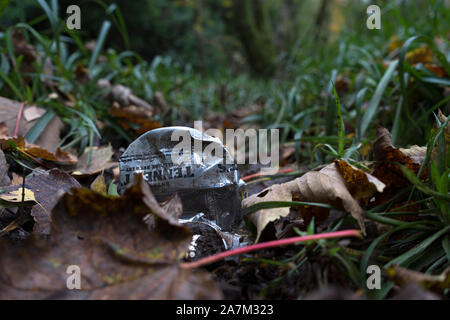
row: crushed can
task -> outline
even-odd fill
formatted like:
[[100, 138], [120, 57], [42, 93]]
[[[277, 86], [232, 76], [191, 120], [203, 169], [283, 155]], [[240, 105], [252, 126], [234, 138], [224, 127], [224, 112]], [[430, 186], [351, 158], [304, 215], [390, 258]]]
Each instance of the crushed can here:
[[[176, 192], [182, 200], [183, 208], [182, 219], [188, 219], [200, 213], [204, 213], [204, 218], [214, 222], [224, 230], [231, 230], [233, 226], [241, 221], [241, 187], [244, 183], [240, 178], [239, 172], [231, 154], [218, 138], [212, 137], [195, 129], [187, 127], [165, 127], [148, 131], [133, 142], [129, 146], [119, 158], [120, 170], [120, 182], [118, 188], [119, 193], [123, 193], [133, 176], [140, 173], [150, 186], [153, 193], [158, 201], [163, 202]], [[179, 149], [180, 139], [175, 138], [183, 137], [185, 148]], [[222, 152], [204, 153], [212, 149]], [[183, 156], [183, 161], [178, 161], [180, 154]]]

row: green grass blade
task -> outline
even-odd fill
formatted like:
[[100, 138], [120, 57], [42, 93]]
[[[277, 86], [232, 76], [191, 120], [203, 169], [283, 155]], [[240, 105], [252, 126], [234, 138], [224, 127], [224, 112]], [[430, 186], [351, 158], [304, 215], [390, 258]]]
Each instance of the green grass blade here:
[[96, 45], [88, 65], [88, 69], [91, 70], [96, 62], [102, 48], [104, 44], [106, 37], [111, 26], [110, 22], [106, 20], [106, 21], [103, 22], [97, 41]]
[[376, 113], [378, 107], [385, 90], [393, 75], [398, 64], [398, 60], [396, 60], [391, 62], [389, 66], [379, 83], [372, 98], [369, 103], [368, 107], [362, 119], [360, 133], [361, 131], [361, 138], [365, 133], [373, 119]]
[[332, 89], [334, 94], [337, 112], [338, 114], [338, 155], [342, 157], [344, 151], [345, 143], [345, 130], [344, 121], [342, 116], [341, 107], [338, 95], [334, 85], [334, 83]]
[[445, 201], [450, 201], [450, 196], [447, 194], [442, 194], [434, 190], [433, 190], [424, 183], [410, 170], [405, 166], [398, 164], [404, 175], [415, 187], [426, 194], [431, 195], [436, 198], [441, 199]]
[[47, 126], [50, 121], [54, 118], [55, 114], [56, 113], [52, 110], [48, 110], [45, 114], [40, 117], [30, 130], [26, 133], [25, 138], [28, 142], [33, 143], [34, 143], [44, 130]]
[[390, 266], [395, 265], [401, 265], [411, 258], [422, 252], [434, 242], [447, 232], [450, 230], [450, 225], [447, 226], [428, 238], [418, 245], [411, 249], [405, 253], [392, 260], [384, 266], [387, 268]]

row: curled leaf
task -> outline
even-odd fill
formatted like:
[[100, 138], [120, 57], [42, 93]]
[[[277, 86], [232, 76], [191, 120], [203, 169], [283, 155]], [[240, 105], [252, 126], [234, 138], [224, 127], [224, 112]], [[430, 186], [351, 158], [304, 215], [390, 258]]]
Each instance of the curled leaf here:
[[335, 160], [335, 164], [336, 164], [342, 176], [346, 183], [347, 187], [349, 191], [355, 199], [366, 199], [370, 197], [377, 192], [383, 192], [386, 185], [373, 176], [349, 164], [343, 160]]
[[411, 282], [414, 282], [418, 284], [427, 289], [432, 289], [434, 290], [450, 288], [450, 268], [447, 268], [442, 274], [438, 275], [430, 275], [419, 272], [401, 267], [395, 264], [386, 270], [389, 277], [397, 284], [401, 286], [405, 285]]
[[[243, 201], [243, 207], [246, 208], [259, 203], [269, 201], [292, 201], [293, 199], [305, 202], [310, 202], [326, 204], [343, 209], [351, 214], [357, 221], [364, 235], [365, 229], [363, 218], [363, 211], [357, 201], [359, 199], [371, 197], [376, 191], [381, 192], [385, 185], [372, 176], [343, 162], [338, 162], [328, 165], [318, 172], [314, 171], [307, 173], [301, 177], [289, 182], [282, 184], [273, 185], [257, 194], [251, 196]], [[251, 214], [249, 218], [257, 229], [257, 236], [256, 241], [258, 241], [262, 232], [268, 224], [282, 217], [286, 217], [289, 213], [289, 207], [282, 208], [262, 209]], [[322, 221], [327, 216], [329, 209], [323, 208], [318, 209], [311, 206], [304, 206], [300, 211], [301, 215], [307, 217], [319, 215]], [[344, 172], [343, 176], [340, 171]]]

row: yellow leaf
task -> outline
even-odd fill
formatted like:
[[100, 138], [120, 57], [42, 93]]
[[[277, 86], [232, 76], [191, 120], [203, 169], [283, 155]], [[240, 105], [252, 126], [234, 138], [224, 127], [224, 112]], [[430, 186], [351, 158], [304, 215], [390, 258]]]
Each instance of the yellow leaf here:
[[[19, 203], [22, 202], [23, 192], [23, 188], [21, 187], [16, 190], [11, 191], [3, 193], [0, 193], [0, 199], [7, 202]], [[23, 201], [26, 202], [36, 202], [35, 197], [33, 191], [29, 190], [30, 189], [25, 188]]]
[[90, 189], [101, 194], [107, 194], [106, 185], [103, 173], [99, 175], [95, 179], [90, 186]]
[[426, 63], [430, 63], [432, 60], [432, 53], [431, 49], [427, 46], [422, 46], [411, 51], [406, 54], [406, 59], [408, 63], [413, 64], [421, 63], [425, 64]]

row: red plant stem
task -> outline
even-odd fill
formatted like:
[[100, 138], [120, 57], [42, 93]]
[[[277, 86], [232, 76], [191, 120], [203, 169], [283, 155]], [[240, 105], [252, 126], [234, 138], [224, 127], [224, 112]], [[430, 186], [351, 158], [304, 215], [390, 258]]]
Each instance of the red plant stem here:
[[25, 104], [25, 102], [24, 102], [20, 105], [16, 121], [15, 127], [14, 134], [13, 136], [17, 136], [19, 127], [19, 125]]
[[[250, 179], [262, 176], [266, 176], [265, 175], [260, 173], [256, 173], [254, 174], [253, 174], [246, 176], [241, 179], [244, 181], [246, 181]], [[288, 173], [294, 171], [293, 169], [282, 169], [284, 170], [279, 170], [276, 174]]]
[[348, 237], [361, 237], [360, 231], [352, 229], [351, 230], [347, 230], [303, 236], [288, 238], [284, 239], [265, 242], [251, 245], [231, 250], [226, 251], [192, 262], [182, 263], [180, 268], [189, 269], [196, 268], [202, 266], [221, 260], [225, 258], [253, 251], [269, 248], [282, 246], [299, 242], [303, 242], [313, 240], [327, 239], [331, 238]]

